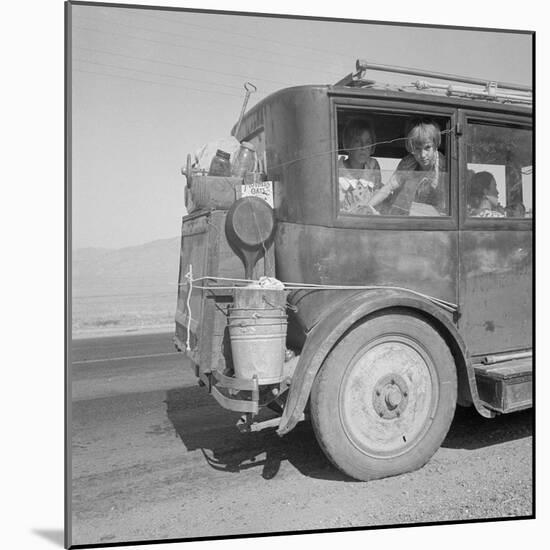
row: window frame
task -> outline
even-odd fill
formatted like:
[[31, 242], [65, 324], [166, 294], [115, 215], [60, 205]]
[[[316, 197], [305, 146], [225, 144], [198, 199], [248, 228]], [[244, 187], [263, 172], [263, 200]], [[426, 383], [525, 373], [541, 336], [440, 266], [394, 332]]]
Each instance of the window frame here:
[[447, 155], [449, 166], [449, 193], [450, 211], [448, 216], [434, 217], [420, 217], [377, 215], [357, 215], [340, 212], [338, 178], [338, 123], [337, 114], [339, 109], [354, 110], [358, 112], [393, 115], [424, 116], [447, 117], [450, 121], [451, 128], [455, 128], [458, 120], [458, 111], [456, 106], [449, 106], [413, 101], [392, 100], [364, 97], [330, 97], [329, 107], [330, 111], [332, 149], [336, 151], [331, 157], [332, 222], [334, 227], [345, 228], [411, 230], [458, 230], [458, 161], [456, 132], [450, 133]]
[[[520, 127], [531, 131], [532, 146], [534, 146], [533, 122], [530, 116], [486, 112], [467, 109], [459, 109], [459, 125], [461, 132], [458, 141], [459, 167], [460, 179], [459, 186], [460, 228], [470, 230], [531, 230], [534, 216], [529, 218], [518, 218], [504, 217], [500, 218], [484, 217], [469, 217], [467, 210], [467, 195], [468, 191], [467, 172], [468, 159], [467, 152], [468, 128], [470, 124], [482, 124], [486, 123], [493, 126], [498, 125], [509, 127]], [[535, 175], [534, 160], [534, 147], [532, 147], [533, 171], [532, 185], [533, 203], [534, 208]]]

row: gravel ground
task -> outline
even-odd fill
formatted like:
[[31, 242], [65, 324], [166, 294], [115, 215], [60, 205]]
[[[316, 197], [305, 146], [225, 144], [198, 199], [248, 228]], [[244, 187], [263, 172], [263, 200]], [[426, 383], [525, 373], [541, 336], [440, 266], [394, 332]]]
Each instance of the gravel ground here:
[[532, 515], [532, 411], [525, 411], [489, 420], [481, 418], [474, 410], [459, 408], [449, 434], [441, 448], [424, 468], [408, 474], [370, 482], [358, 482], [345, 477], [328, 462], [317, 444], [309, 424], [304, 422], [282, 439], [272, 431], [241, 435], [233, 425], [239, 416], [223, 410], [199, 387], [189, 387], [82, 400], [73, 405], [73, 544], [82, 544], [292, 531], [524, 516]]

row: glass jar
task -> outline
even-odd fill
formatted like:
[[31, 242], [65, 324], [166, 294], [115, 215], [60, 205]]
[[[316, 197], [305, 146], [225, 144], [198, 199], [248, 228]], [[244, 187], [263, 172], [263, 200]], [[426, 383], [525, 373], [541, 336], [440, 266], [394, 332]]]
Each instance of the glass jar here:
[[212, 159], [208, 175], [211, 176], [224, 176], [228, 177], [231, 175], [231, 171], [230, 154], [222, 150], [218, 149], [213, 159]]
[[242, 178], [246, 173], [254, 170], [256, 155], [256, 150], [254, 145], [248, 142], [243, 141], [240, 145], [240, 149], [234, 159], [231, 169], [231, 174], [236, 177]]

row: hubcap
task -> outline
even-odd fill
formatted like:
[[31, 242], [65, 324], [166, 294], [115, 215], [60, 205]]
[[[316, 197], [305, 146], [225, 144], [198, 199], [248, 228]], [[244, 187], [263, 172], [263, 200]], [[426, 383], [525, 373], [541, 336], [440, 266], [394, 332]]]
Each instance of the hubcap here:
[[408, 402], [408, 386], [406, 381], [403, 377], [396, 373], [392, 373], [383, 376], [375, 383], [374, 390], [372, 394], [373, 407], [380, 417], [388, 419], [394, 418], [400, 416], [406, 409]]
[[399, 405], [402, 399], [402, 394], [398, 389], [392, 388], [386, 392], [386, 403], [389, 409], [393, 410]]
[[437, 374], [430, 356], [418, 342], [404, 335], [386, 335], [372, 342], [360, 351], [350, 363], [341, 384], [339, 395], [339, 413], [343, 427], [349, 438], [360, 451], [373, 457], [387, 457], [400, 455], [415, 445], [422, 437], [430, 426], [438, 399]]

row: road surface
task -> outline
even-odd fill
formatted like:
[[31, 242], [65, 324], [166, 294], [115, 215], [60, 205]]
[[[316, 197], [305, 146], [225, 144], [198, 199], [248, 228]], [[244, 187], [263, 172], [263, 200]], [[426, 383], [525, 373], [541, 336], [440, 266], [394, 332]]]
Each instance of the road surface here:
[[459, 409], [444, 445], [423, 469], [409, 474], [366, 483], [350, 480], [328, 463], [317, 444], [310, 425], [304, 422], [282, 439], [271, 430], [252, 434], [240, 434], [234, 425], [240, 414], [224, 410], [196, 383], [191, 367], [173, 348], [170, 333], [80, 340], [73, 341], [71, 426], [72, 448], [72, 544], [89, 544], [352, 527], [532, 515], [532, 413], [528, 410], [488, 421], [470, 410]]

